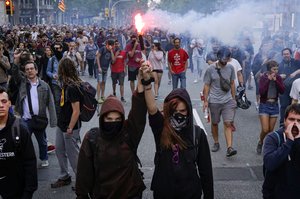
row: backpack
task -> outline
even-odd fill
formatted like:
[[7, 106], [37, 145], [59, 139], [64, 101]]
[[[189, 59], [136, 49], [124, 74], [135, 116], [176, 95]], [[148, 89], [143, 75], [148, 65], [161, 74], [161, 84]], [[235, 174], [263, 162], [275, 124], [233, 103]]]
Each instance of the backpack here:
[[15, 148], [16, 155], [17, 153], [18, 155], [21, 151], [21, 147], [20, 132], [20, 120], [19, 118], [15, 118], [15, 120], [11, 128], [12, 136], [14, 142]]
[[79, 116], [81, 121], [86, 122], [90, 121], [92, 117], [93, 117], [97, 109], [97, 105], [98, 103], [96, 99], [95, 98], [96, 94], [96, 90], [90, 83], [86, 82], [81, 82], [80, 85], [80, 91], [82, 95], [82, 97], [80, 101], [80, 116]]

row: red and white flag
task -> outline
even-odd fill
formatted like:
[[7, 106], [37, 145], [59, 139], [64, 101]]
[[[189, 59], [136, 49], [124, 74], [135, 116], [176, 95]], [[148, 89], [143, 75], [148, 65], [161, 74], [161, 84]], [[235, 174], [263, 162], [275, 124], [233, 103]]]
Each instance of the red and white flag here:
[[64, 0], [59, 0], [58, 4], [58, 8], [63, 12], [65, 12], [65, 5]]

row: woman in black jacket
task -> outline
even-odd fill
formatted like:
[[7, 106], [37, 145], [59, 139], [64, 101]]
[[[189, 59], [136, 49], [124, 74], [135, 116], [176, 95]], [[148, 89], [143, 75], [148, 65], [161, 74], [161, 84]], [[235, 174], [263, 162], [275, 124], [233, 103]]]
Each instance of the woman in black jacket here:
[[155, 165], [155, 169], [152, 181], [151, 188], [153, 191], [154, 199], [200, 199], [203, 192], [205, 199], [210, 199], [214, 198], [213, 179], [212, 167], [209, 147], [205, 133], [201, 128], [193, 124], [193, 116], [191, 100], [189, 95], [185, 89], [175, 89], [168, 95], [164, 101], [163, 114], [158, 110], [151, 87], [150, 72], [149, 68], [149, 76], [145, 80], [145, 74], [142, 82], [144, 85], [145, 95], [149, 116], [149, 122], [153, 132], [156, 144]]

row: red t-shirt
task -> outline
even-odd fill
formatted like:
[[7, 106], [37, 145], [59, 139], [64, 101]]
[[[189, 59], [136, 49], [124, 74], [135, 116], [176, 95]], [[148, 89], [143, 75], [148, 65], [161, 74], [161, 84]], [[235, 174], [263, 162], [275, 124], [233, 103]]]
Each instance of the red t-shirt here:
[[178, 74], [184, 71], [185, 69], [185, 65], [189, 57], [187, 53], [184, 49], [180, 48], [181, 49], [173, 49], [168, 52], [168, 61], [171, 65], [172, 71], [176, 74]]
[[[126, 55], [126, 51], [122, 50], [121, 50], [118, 56], [116, 56], [116, 59], [114, 64], [111, 64], [111, 72], [116, 73], [120, 73], [125, 71], [125, 65]], [[117, 52], [114, 52], [114, 56], [116, 53]]]
[[[128, 54], [128, 60], [127, 64], [129, 68], [130, 67], [139, 68], [140, 66], [140, 61], [136, 61], [139, 59], [139, 60], [142, 59], [142, 53], [140, 45], [141, 44], [137, 45], [136, 49], [135, 50], [134, 56], [132, 57], [131, 58]], [[126, 46], [125, 50], [129, 55], [129, 53], [132, 49], [133, 47], [132, 43], [128, 43]]]

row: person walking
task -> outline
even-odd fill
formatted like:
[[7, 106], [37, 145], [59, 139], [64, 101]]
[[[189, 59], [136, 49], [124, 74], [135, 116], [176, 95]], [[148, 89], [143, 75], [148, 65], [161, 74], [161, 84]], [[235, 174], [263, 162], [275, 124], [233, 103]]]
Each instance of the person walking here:
[[261, 124], [261, 131], [259, 141], [257, 147], [257, 153], [261, 155], [263, 141], [266, 135], [274, 130], [274, 127], [276, 123], [279, 113], [278, 96], [284, 92], [284, 86], [283, 81], [278, 72], [278, 63], [273, 60], [266, 63], [267, 70], [260, 79], [259, 84], [260, 103], [259, 106], [259, 116]]
[[177, 88], [178, 86], [178, 82], [180, 79], [180, 87], [182, 88], [186, 88], [186, 72], [188, 64], [188, 61], [189, 57], [186, 51], [180, 47], [181, 41], [179, 38], [175, 38], [174, 41], [174, 49], [170, 50], [168, 53], [168, 61], [169, 69], [171, 72], [172, 77], [172, 81], [173, 89]]

